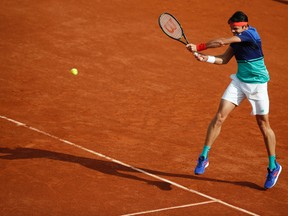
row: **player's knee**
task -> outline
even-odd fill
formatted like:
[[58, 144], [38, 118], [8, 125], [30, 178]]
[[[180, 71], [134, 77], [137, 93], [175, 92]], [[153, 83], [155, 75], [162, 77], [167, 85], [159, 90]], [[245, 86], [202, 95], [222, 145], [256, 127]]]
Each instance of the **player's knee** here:
[[214, 125], [220, 127], [222, 126], [226, 118], [226, 116], [224, 116], [220, 113], [217, 113], [214, 119]]
[[261, 128], [266, 129], [264, 128], [268, 128], [270, 127], [268, 118], [264, 116], [256, 116], [258, 126]]
[[261, 117], [257, 117], [257, 123], [260, 129], [263, 134], [263, 135], [267, 135], [271, 130], [272, 132], [268, 118]]

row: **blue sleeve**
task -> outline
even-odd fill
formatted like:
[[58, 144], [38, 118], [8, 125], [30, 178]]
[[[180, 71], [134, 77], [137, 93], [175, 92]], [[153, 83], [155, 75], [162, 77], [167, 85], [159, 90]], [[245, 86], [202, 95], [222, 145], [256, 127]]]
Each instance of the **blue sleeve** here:
[[254, 27], [249, 26], [249, 29], [245, 31], [238, 35], [237, 35], [241, 40], [243, 42], [254, 42], [255, 44], [255, 41], [261, 41], [260, 37], [257, 31]]
[[253, 42], [254, 41], [252, 37], [251, 38], [251, 34], [248, 33], [249, 30], [243, 32], [239, 35], [237, 35], [241, 40], [241, 42]]

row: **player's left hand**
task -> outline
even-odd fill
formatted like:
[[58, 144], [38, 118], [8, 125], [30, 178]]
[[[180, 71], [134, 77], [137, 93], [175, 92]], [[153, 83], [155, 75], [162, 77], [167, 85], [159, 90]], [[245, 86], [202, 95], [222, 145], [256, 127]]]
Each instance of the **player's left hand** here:
[[206, 62], [208, 60], [208, 56], [206, 55], [204, 55], [200, 53], [196, 54], [198, 55], [194, 55], [197, 60], [202, 62]]

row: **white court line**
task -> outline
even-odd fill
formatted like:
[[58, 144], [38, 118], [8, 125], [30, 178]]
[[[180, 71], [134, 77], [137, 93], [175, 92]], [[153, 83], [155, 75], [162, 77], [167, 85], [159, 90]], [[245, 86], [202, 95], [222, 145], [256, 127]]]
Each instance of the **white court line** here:
[[122, 215], [120, 216], [131, 216], [147, 214], [152, 213], [163, 211], [166, 211], [175, 209], [186, 208], [188, 207], [200, 205], [212, 203], [217, 201], [210, 200], [212, 201], [208, 201], [197, 203], [189, 204], [178, 206], [171, 207], [158, 209], [153, 210], [145, 211], [134, 213], [133, 213]]
[[161, 177], [145, 171], [141, 169], [137, 168], [125, 163], [102, 154], [86, 148], [69, 141], [65, 140], [53, 135], [38, 129], [30, 126], [18, 121], [9, 118], [4, 116], [0, 115], [0, 118], [4, 119], [10, 122], [14, 123], [18, 126], [21, 126], [31, 130], [47, 136], [54, 139], [69, 145], [73, 146], [82, 150], [98, 156], [106, 159], [113, 162], [129, 168], [135, 171], [137, 171], [141, 173], [151, 177], [170, 184], [174, 186], [184, 190], [198, 195], [206, 198], [212, 201], [222, 204], [231, 208], [247, 214], [255, 216], [259, 216], [259, 215], [239, 207], [233, 205], [205, 194], [192, 189], [186, 187], [177, 183]]

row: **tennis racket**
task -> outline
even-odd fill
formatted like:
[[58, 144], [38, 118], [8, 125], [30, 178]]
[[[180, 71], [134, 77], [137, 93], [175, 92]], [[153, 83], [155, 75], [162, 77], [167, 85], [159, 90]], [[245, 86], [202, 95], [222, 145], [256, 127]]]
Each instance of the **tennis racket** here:
[[[189, 42], [179, 21], [172, 15], [168, 13], [164, 13], [159, 16], [158, 21], [160, 27], [165, 34], [171, 38], [180, 42], [184, 44], [185, 45], [189, 44]], [[198, 53], [194, 51], [194, 55], [198, 55]]]

